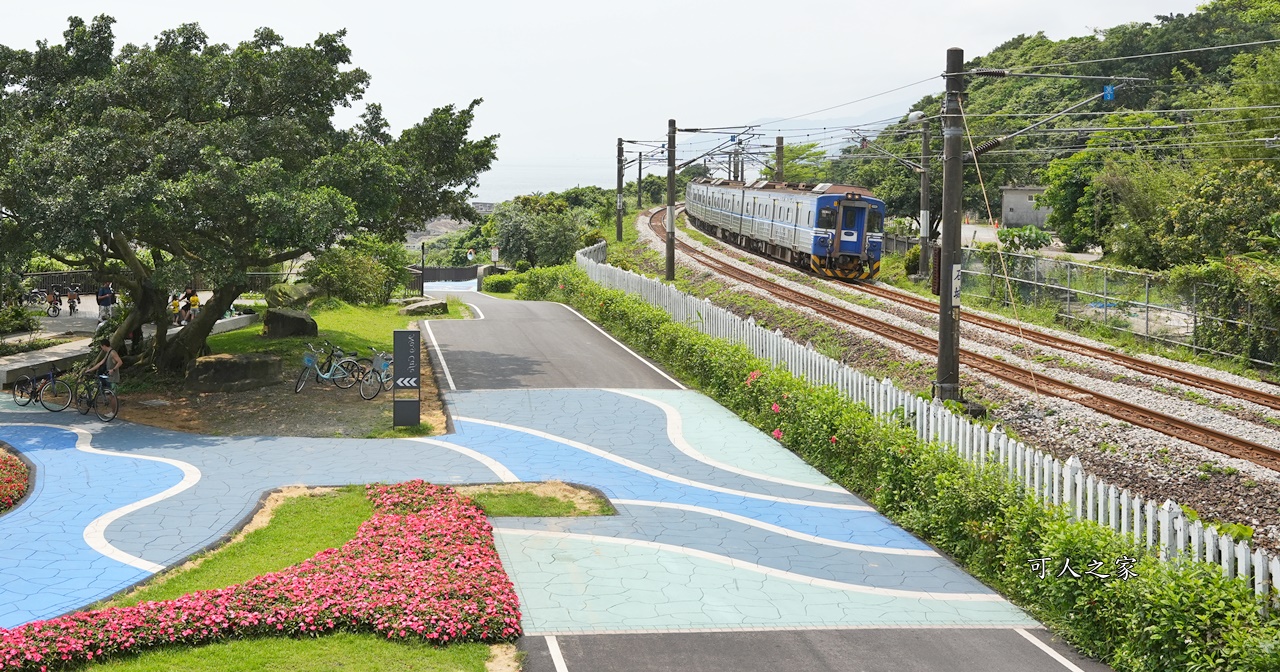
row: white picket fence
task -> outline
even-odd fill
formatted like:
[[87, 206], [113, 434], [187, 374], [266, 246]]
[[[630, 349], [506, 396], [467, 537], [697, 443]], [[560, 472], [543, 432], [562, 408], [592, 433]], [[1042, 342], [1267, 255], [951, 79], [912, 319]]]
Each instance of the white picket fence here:
[[982, 464], [993, 461], [1003, 466], [1009, 477], [1046, 504], [1065, 505], [1074, 518], [1090, 520], [1131, 536], [1166, 559], [1185, 557], [1221, 565], [1225, 574], [1249, 582], [1257, 595], [1270, 597], [1273, 588], [1280, 589], [1280, 560], [1218, 531], [1215, 527], [1187, 520], [1180, 505], [1166, 499], [1161, 505], [1112, 486], [1085, 472], [1075, 456], [1065, 462], [1010, 438], [997, 427], [988, 430], [935, 401], [930, 402], [895, 386], [889, 379], [877, 380], [783, 336], [780, 331], [770, 331], [717, 306], [653, 279], [605, 264], [605, 243], [600, 243], [577, 253], [577, 263], [595, 283], [636, 295], [667, 312], [676, 321], [714, 337], [746, 345], [755, 354], [817, 385], [830, 385], [852, 401], [866, 404], [875, 415], [885, 415], [900, 409], [921, 439], [946, 445], [971, 462]]

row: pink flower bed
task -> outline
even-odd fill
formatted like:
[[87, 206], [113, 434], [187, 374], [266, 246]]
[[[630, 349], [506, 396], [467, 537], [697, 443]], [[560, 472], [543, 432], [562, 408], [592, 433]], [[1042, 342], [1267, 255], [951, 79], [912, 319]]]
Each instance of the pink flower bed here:
[[27, 467], [19, 458], [6, 450], [0, 448], [0, 512], [4, 512], [15, 505], [18, 500], [26, 493], [29, 475]]
[[360, 527], [355, 538], [339, 549], [329, 549], [296, 566], [223, 589], [196, 592], [173, 600], [83, 612], [0, 631], [0, 670], [47, 670], [74, 667], [88, 661], [160, 646], [203, 644], [226, 639], [269, 635], [314, 636], [330, 631], [375, 632], [392, 639], [417, 639], [439, 644], [462, 641], [505, 642], [521, 635], [518, 600], [496, 552], [490, 526], [479, 508], [450, 488], [414, 481], [395, 485], [367, 487], [375, 514]]

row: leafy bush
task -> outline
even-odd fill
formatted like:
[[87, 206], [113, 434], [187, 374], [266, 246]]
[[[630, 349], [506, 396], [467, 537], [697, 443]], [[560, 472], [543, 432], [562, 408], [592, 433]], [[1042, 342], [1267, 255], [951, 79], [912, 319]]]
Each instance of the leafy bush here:
[[919, 245], [914, 245], [905, 253], [904, 270], [909, 275], [918, 273], [921, 250]]
[[388, 281], [386, 270], [369, 254], [349, 248], [334, 246], [315, 256], [304, 268], [302, 277], [329, 297], [355, 304], [369, 304], [378, 302]]
[[516, 262], [514, 266], [514, 270], [518, 273], [523, 273], [531, 269], [531, 264], [527, 260], [521, 259]]
[[1021, 227], [1002, 227], [997, 232], [997, 237], [1007, 252], [1018, 253], [1027, 253], [1039, 250], [1051, 244], [1052, 238], [1047, 232], [1035, 226], [1025, 226]]
[[[516, 290], [517, 298], [565, 301], [617, 337], [776, 439], [836, 482], [857, 493], [893, 520], [932, 543], [1091, 655], [1098, 656], [1118, 670], [1217, 669], [1274, 670], [1280, 658], [1280, 614], [1259, 615], [1259, 605], [1244, 582], [1222, 577], [1220, 568], [1200, 562], [1162, 563], [1130, 539], [1093, 523], [1070, 520], [1062, 507], [1047, 507], [1023, 494], [997, 464], [973, 465], [946, 448], [920, 442], [900, 413], [883, 420], [873, 416], [864, 404], [853, 404], [831, 387], [816, 387], [754, 356], [744, 345], [726, 343], [674, 322], [662, 310], [624, 292], [599, 287], [574, 267], [532, 269]], [[1064, 559], [1073, 560], [1078, 577], [1056, 576]], [[1046, 557], [1054, 564], [1042, 579], [1032, 563]], [[1121, 574], [1121, 562], [1135, 574]]]
[[0, 334], [4, 334], [33, 331], [39, 328], [39, 321], [35, 313], [28, 310], [19, 305], [14, 304], [9, 306], [0, 308]]
[[506, 293], [511, 292], [514, 286], [512, 275], [491, 275], [485, 278], [483, 290], [498, 293]]

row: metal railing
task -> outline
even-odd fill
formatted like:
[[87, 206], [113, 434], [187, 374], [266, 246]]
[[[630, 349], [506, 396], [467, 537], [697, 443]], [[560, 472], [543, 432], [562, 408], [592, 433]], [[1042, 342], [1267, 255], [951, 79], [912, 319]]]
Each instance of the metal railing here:
[[[1058, 317], [1066, 321], [1098, 324], [1165, 344], [1228, 357], [1243, 356], [1258, 365], [1275, 366], [1280, 360], [1280, 330], [1255, 323], [1252, 304], [1233, 305], [1235, 318], [1225, 318], [1202, 309], [1214, 302], [1215, 308], [1226, 293], [1214, 285], [1199, 284], [1192, 287], [1189, 296], [1175, 289], [1162, 276], [1034, 255], [995, 252], [967, 247], [961, 249], [962, 295], [977, 304], [989, 302], [1005, 305], [1055, 305]], [[886, 253], [902, 254], [918, 241], [888, 234], [884, 237]], [[1215, 346], [1215, 342], [1230, 341], [1233, 334], [1239, 334], [1240, 350], [1232, 352]]]

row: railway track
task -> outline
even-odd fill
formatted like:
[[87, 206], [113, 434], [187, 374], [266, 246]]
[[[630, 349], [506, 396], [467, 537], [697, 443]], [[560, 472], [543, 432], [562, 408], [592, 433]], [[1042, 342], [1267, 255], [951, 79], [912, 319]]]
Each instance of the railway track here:
[[[1280, 470], [1280, 450], [1145, 408], [1118, 398], [1096, 392], [1067, 382], [1050, 379], [1012, 364], [963, 349], [959, 352], [961, 363], [1021, 388], [1071, 401], [1118, 419], [1273, 469]], [[783, 287], [717, 259], [677, 239], [676, 245], [679, 250], [719, 273], [750, 285], [783, 301], [804, 306], [836, 322], [857, 327], [925, 353], [937, 352], [937, 339], [863, 315], [801, 292]], [[666, 237], [662, 226], [666, 211], [660, 210], [650, 217], [650, 227], [661, 237]]]
[[[1274, 409], [1280, 411], [1280, 396], [1168, 366], [1152, 362], [1126, 354], [1070, 340], [1035, 330], [962, 311], [962, 321], [1018, 337], [1054, 349], [1067, 351], [1118, 364], [1135, 371], [1163, 378], [1189, 386], [1207, 390]], [[852, 289], [934, 314], [938, 312], [938, 304], [927, 299], [905, 294], [874, 285], [851, 285]]]

